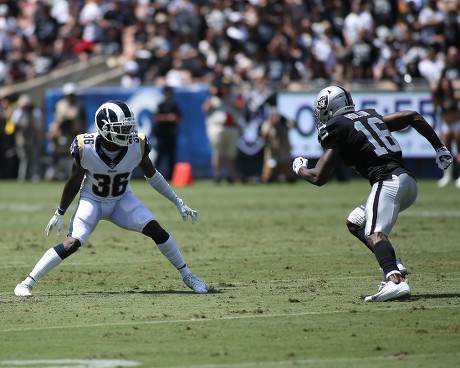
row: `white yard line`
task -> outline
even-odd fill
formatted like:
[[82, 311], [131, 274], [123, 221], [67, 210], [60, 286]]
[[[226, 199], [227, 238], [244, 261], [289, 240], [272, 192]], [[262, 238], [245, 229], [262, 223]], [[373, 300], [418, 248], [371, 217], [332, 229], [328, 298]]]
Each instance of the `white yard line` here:
[[328, 358], [316, 358], [296, 360], [270, 361], [246, 362], [214, 364], [193, 365], [179, 366], [170, 366], [156, 367], [159, 368], [234, 368], [257, 367], [286, 366], [297, 366], [301, 364], [316, 364], [329, 363], [333, 366], [338, 366], [337, 364], [343, 363], [381, 361], [401, 360], [402, 364], [406, 361], [412, 359], [425, 359], [449, 356], [459, 356], [460, 353], [440, 353], [436, 354], [409, 354], [401, 356], [395, 355], [376, 356], [366, 357], [350, 357]]
[[[274, 318], [285, 317], [294, 317], [314, 315], [325, 315], [334, 314], [351, 313], [349, 309], [345, 310], [324, 311], [312, 312], [305, 312], [276, 314], [261, 314], [238, 316], [227, 316], [212, 318], [199, 318], [170, 320], [148, 321], [136, 321], [128, 322], [106, 323], [81, 324], [69, 325], [63, 325], [23, 328], [12, 328], [0, 329], [0, 333], [34, 331], [54, 330], [59, 329], [84, 328], [110, 327], [119, 326], [130, 326], [168, 324], [193, 323], [203, 323], [219, 321], [244, 320], [249, 319]], [[386, 308], [378, 308], [357, 310], [353, 310], [354, 313], [366, 312], [379, 312], [401, 310], [413, 310], [413, 305], [409, 306], [406, 306]], [[460, 305], [439, 305], [437, 306], [424, 306], [423, 310], [449, 309], [456, 308], [460, 309]]]

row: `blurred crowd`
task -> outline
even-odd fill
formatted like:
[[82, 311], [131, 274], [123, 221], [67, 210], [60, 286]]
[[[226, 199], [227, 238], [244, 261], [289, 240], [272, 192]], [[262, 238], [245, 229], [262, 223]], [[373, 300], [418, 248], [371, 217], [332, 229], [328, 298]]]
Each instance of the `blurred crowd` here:
[[460, 6], [458, 0], [192, 0], [0, 0], [0, 83], [9, 84], [47, 74], [52, 70], [101, 54], [116, 57], [131, 77], [124, 77], [126, 85], [151, 83], [175, 86], [225, 77], [234, 82], [249, 81], [265, 76], [267, 80], [285, 85], [298, 82], [302, 84], [318, 78], [339, 82], [363, 79], [385, 82], [398, 87], [419, 76], [429, 81], [438, 80], [440, 71], [446, 62], [449, 46], [458, 52], [460, 31]]
[[[372, 83], [374, 89], [403, 89], [414, 80], [424, 80], [434, 91], [442, 76], [448, 75], [455, 88], [460, 88], [460, 1], [454, 0], [135, 0], [0, 0], [0, 86], [7, 86], [48, 74], [52, 71], [98, 55], [107, 55], [117, 65], [123, 65], [125, 73], [120, 80], [121, 86], [132, 87], [151, 84], [175, 88], [195, 83], [212, 83], [219, 81], [236, 85], [249, 84], [262, 94], [265, 88], [305, 89], [315, 81], [321, 81], [321, 86], [332, 82], [350, 86], [357, 81]], [[13, 107], [17, 108], [18, 96], [2, 95], [2, 153], [12, 155], [4, 141], [5, 131], [14, 131], [11, 119]]]

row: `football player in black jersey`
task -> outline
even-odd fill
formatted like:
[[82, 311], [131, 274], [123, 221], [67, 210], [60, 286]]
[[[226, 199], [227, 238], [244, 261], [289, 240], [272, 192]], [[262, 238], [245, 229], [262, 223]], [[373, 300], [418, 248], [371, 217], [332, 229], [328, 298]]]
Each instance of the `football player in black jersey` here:
[[415, 111], [401, 111], [382, 116], [372, 109], [356, 110], [351, 95], [346, 89], [340, 86], [329, 86], [320, 91], [314, 103], [314, 115], [317, 121], [318, 139], [324, 150], [315, 167], [308, 169], [308, 159], [301, 157], [294, 158], [293, 169], [295, 173], [314, 185], [321, 186], [327, 182], [340, 157], [346, 165], [353, 168], [363, 177], [369, 180], [372, 188], [365, 205], [360, 206], [351, 212], [347, 220], [347, 225], [350, 232], [364, 243], [373, 252], [383, 271], [384, 278], [377, 293], [365, 298], [366, 301], [385, 301], [410, 297], [411, 291], [404, 277], [407, 270], [397, 259], [392, 245], [387, 238], [397, 219], [399, 213], [415, 203], [417, 195], [417, 184], [413, 174], [403, 166], [401, 148], [390, 132], [400, 130], [410, 126], [427, 139], [436, 151], [436, 161], [440, 169], [446, 170], [453, 161], [453, 157], [443, 144], [432, 128], [420, 114]]

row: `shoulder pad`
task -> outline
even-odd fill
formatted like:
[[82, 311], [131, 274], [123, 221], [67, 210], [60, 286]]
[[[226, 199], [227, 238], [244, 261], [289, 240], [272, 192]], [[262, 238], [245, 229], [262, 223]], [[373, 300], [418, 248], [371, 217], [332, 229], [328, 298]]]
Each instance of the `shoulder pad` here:
[[81, 159], [83, 154], [83, 135], [81, 134], [77, 136], [76, 136], [73, 142], [70, 147], [70, 153], [79, 163]]
[[151, 151], [151, 145], [145, 134], [141, 133], [139, 133], [138, 136], [140, 141], [141, 155], [143, 158], [148, 155]]

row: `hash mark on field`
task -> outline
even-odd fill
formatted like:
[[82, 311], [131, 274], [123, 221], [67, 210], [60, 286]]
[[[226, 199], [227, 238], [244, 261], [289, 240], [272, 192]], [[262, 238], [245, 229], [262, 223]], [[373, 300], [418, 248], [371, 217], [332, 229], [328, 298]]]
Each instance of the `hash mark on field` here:
[[[13, 328], [1, 329], [0, 332], [6, 333], [11, 332], [37, 331], [61, 329], [81, 328], [104, 327], [122, 326], [143, 325], [152, 325], [174, 323], [196, 323], [234, 320], [238, 320], [260, 318], [298, 317], [300, 316], [350, 313], [350, 310], [345, 310], [324, 311], [312, 312], [304, 312], [280, 314], [261, 314], [232, 316], [227, 316], [212, 318], [196, 318], [172, 320], [148, 321], [109, 323], [99, 323], [80, 325], [67, 325], [51, 326], [22, 328]], [[402, 310], [412, 310], [414, 306], [409, 306], [407, 307], [397, 307], [381, 309], [382, 308], [356, 310], [356, 313], [365, 312], [378, 312]], [[460, 307], [456, 305], [442, 306], [436, 306], [424, 307], [423, 310], [429, 310], [458, 308]]]

